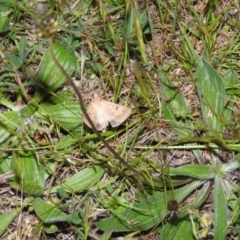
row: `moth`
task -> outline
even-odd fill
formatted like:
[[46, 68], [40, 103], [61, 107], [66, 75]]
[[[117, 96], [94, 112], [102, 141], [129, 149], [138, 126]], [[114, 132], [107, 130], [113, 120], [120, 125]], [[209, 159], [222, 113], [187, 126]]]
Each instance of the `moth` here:
[[[95, 97], [91, 102], [87, 110], [87, 112], [97, 130], [100, 131], [106, 130], [106, 129], [109, 124], [110, 123], [112, 127], [116, 127], [120, 125], [122, 123], [129, 117], [131, 113], [131, 109], [125, 106], [110, 102], [103, 99], [99, 97]], [[86, 125], [91, 128], [91, 126], [85, 116], [84, 116], [83, 120]]]

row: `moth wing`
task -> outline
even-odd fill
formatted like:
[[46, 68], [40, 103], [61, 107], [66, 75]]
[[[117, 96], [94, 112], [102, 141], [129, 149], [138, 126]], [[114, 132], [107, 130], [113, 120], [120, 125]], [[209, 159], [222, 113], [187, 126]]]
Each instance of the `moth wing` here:
[[[94, 124], [95, 128], [99, 131], [101, 131], [107, 127], [108, 125], [108, 115], [107, 115], [105, 110], [103, 107], [102, 101], [105, 101], [100, 98], [94, 98], [90, 104], [88, 109], [87, 112], [89, 116]], [[92, 128], [85, 116], [84, 116], [83, 120], [86, 125], [91, 128]]]
[[105, 108], [107, 113], [108, 119], [108, 120], [113, 128], [114, 127], [118, 126], [122, 123], [129, 117], [131, 113], [131, 109], [125, 106], [109, 102], [104, 103], [108, 106], [106, 107]]
[[[117, 104], [107, 101], [104, 100], [98, 97], [95, 97], [90, 104], [88, 109], [87, 112], [97, 130], [101, 131], [107, 128], [108, 124], [110, 123], [112, 127], [114, 127], [118, 126], [122, 123], [128, 118], [131, 113], [131, 109], [122, 105]], [[87, 120], [84, 116], [83, 120], [87, 126], [91, 128], [91, 126]]]

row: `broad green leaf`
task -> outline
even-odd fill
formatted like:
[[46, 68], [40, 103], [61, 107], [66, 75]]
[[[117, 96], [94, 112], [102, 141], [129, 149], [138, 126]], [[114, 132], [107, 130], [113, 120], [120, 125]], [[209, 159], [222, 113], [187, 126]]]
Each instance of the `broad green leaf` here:
[[211, 193], [212, 191], [212, 185], [211, 181], [206, 181], [208, 182], [205, 182], [201, 189], [197, 191], [195, 199], [190, 203], [187, 205], [183, 207], [181, 207], [181, 211], [184, 211], [185, 209], [186, 213], [188, 209], [199, 209], [202, 205], [207, 199]]
[[172, 82], [173, 81], [167, 81], [166, 74], [162, 73], [160, 76], [160, 89], [161, 93], [162, 107], [164, 118], [166, 122], [171, 128], [177, 134], [182, 137], [191, 136], [192, 132], [190, 128], [191, 124], [191, 122], [189, 119], [190, 110], [187, 107], [185, 101], [183, 97], [179, 92], [179, 91]]
[[[70, 131], [82, 122], [82, 115], [80, 109], [79, 103], [77, 102], [67, 102], [55, 105], [49, 107], [45, 107], [42, 109], [44, 113], [45, 114], [50, 117], [52, 121], [58, 124], [63, 128], [66, 130]], [[40, 114], [41, 116], [41, 110], [39, 114], [38, 112], [37, 115]]]
[[22, 63], [23, 63], [19, 57], [11, 53], [6, 53], [4, 56], [7, 61], [8, 61], [8, 65], [5, 66], [9, 69], [8, 70], [12, 71], [16, 71], [17, 70], [21, 67]]
[[161, 236], [160, 239], [183, 240], [187, 239], [188, 240], [195, 240], [195, 238], [192, 230], [192, 226], [190, 220], [187, 219], [189, 218], [175, 218], [175, 219], [168, 221], [166, 225], [164, 227], [162, 232], [160, 236]]
[[191, 177], [201, 180], [205, 180], [214, 178], [216, 174], [215, 175], [214, 168], [210, 165], [186, 165], [175, 168], [171, 168], [169, 169], [169, 173], [173, 175], [179, 175]]
[[[31, 103], [20, 111], [22, 116], [26, 117], [31, 115], [37, 110], [38, 104], [47, 94], [54, 91], [63, 85], [66, 81], [66, 77], [62, 74], [60, 70], [55, 63], [50, 52], [50, 49], [48, 48], [43, 57], [39, 71], [37, 73], [39, 87], [37, 90]], [[53, 51], [55, 56], [59, 63], [69, 76], [72, 75], [77, 65], [77, 59], [74, 54], [73, 50], [66, 47], [58, 43], [54, 43], [52, 47], [53, 47]]]
[[236, 75], [233, 71], [229, 71], [224, 77], [223, 79], [225, 88], [226, 88], [226, 97], [228, 101], [225, 107], [224, 114], [225, 121], [226, 123], [225, 128], [223, 129], [224, 131], [226, 127], [229, 122], [230, 119], [233, 113], [233, 107], [235, 100], [235, 95], [231, 92], [231, 88], [237, 85], [238, 84], [238, 80]]
[[68, 90], [63, 90], [55, 95], [51, 96], [43, 103], [41, 105], [42, 108], [46, 108], [59, 104], [63, 104], [67, 102], [74, 102], [75, 98], [75, 92], [74, 94], [72, 89], [71, 91], [70, 89]]
[[14, 152], [13, 157], [13, 171], [16, 175], [16, 178], [13, 178], [12, 186], [13, 188], [17, 188], [18, 190], [23, 191], [24, 194], [29, 195], [39, 196], [43, 193], [45, 185], [45, 179], [47, 178], [47, 174], [44, 170], [42, 166], [38, 161], [36, 156], [34, 152]]
[[10, 153], [6, 153], [6, 152], [2, 154], [1, 153], [0, 164], [0, 173], [5, 173], [12, 172], [12, 155]]
[[[49, 90], [49, 92], [53, 91], [62, 86], [66, 81], [66, 77], [62, 74], [60, 70], [56, 65], [52, 58], [49, 47], [43, 57], [40, 68], [37, 74], [38, 77], [47, 89], [44, 90]], [[53, 51], [56, 58], [59, 62], [60, 64], [67, 73], [70, 77], [71, 76], [75, 69], [77, 65], [77, 60], [73, 51], [73, 50], [64, 46], [59, 43], [54, 43], [53, 46]]]
[[224, 188], [222, 182], [222, 178], [216, 175], [214, 183], [213, 201], [214, 221], [213, 220], [214, 227], [214, 239], [219, 240], [224, 240], [226, 239], [227, 229], [227, 222], [228, 218], [227, 211], [227, 205], [226, 196], [224, 193]]
[[63, 188], [68, 192], [81, 192], [93, 186], [99, 181], [102, 176], [104, 172], [104, 168], [102, 166], [98, 165], [97, 166], [86, 168], [82, 170], [68, 179], [63, 183], [60, 185], [56, 187], [52, 188], [51, 192], [56, 192], [59, 187]]
[[8, 111], [10, 112], [7, 112], [0, 114], [0, 143], [4, 142], [9, 136], [10, 134], [17, 135], [17, 134], [14, 130], [18, 127], [20, 122], [21, 122], [21, 118], [18, 113], [19, 112], [12, 111]]
[[33, 202], [33, 206], [34, 210], [39, 218], [45, 223], [50, 223], [67, 221], [69, 218], [69, 216], [63, 212], [61, 211], [53, 205], [47, 203], [39, 198], [35, 198]]
[[1, 235], [4, 231], [5, 231], [8, 226], [21, 210], [21, 208], [17, 208], [15, 209], [10, 212], [6, 214], [1, 214], [0, 217], [0, 237]]
[[240, 154], [236, 154], [238, 155], [235, 155], [233, 159], [232, 158], [230, 162], [229, 160], [229, 162], [222, 165], [222, 170], [226, 172], [229, 171], [227, 172], [233, 171], [239, 168], [240, 168]]
[[8, 17], [4, 16], [5, 15], [0, 14], [0, 33], [5, 33], [10, 30], [10, 26]]
[[224, 107], [225, 95], [225, 91], [222, 77], [218, 73], [209, 63], [202, 59], [199, 63], [196, 70], [196, 80], [197, 78], [196, 84], [198, 93], [200, 100], [202, 114], [204, 122], [207, 128], [216, 132], [222, 132], [226, 123], [223, 117]]
[[[148, 197], [140, 202], [133, 205], [132, 208], [127, 208], [121, 212], [116, 213], [116, 215], [112, 216], [97, 223], [97, 225], [101, 230], [106, 231], [120, 232], [129, 231], [143, 231], [155, 226], [159, 224], [166, 216], [168, 212], [166, 204], [165, 199], [164, 193], [159, 193]], [[205, 182], [202, 181], [195, 181], [177, 190], [173, 191], [174, 198], [179, 202], [180, 202], [194, 190]]]

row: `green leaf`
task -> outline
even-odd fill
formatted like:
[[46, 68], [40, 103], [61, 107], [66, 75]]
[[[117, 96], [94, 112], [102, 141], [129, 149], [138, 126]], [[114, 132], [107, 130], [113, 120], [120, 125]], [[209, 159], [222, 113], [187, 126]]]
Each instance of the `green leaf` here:
[[[166, 203], [164, 193], [159, 193], [148, 197], [138, 203], [134, 204], [131, 208], [127, 208], [120, 212], [116, 213], [116, 215], [112, 216], [97, 223], [97, 225], [101, 230], [105, 231], [122, 232], [127, 231], [143, 231], [155, 226], [159, 224], [166, 216], [168, 212]], [[173, 191], [173, 195], [178, 202], [180, 202], [194, 190], [205, 182], [199, 181], [195, 181], [177, 190]]]
[[[66, 79], [54, 62], [49, 48], [48, 48], [43, 57], [40, 68], [37, 74], [38, 77], [47, 89], [50, 92], [55, 90], [63, 85], [66, 81]], [[60, 64], [67, 73], [70, 77], [71, 76], [75, 69], [77, 65], [77, 58], [76, 58], [73, 50], [69, 48], [67, 48], [59, 43], [54, 43], [53, 46], [53, 51], [56, 58], [58, 60]]]
[[4, 58], [5, 56], [5, 58], [9, 63], [10, 64], [6, 65], [6, 69], [7, 67], [9, 71], [14, 71], [18, 70], [21, 66], [23, 62], [22, 61], [19, 57], [11, 53], [5, 53]]
[[5, 15], [0, 14], [0, 33], [5, 33], [10, 30], [10, 26], [8, 17], [4, 16]]
[[4, 231], [5, 231], [8, 226], [17, 215], [20, 212], [21, 208], [17, 208], [8, 213], [3, 215], [1, 213], [0, 218], [0, 237], [1, 235]]
[[39, 218], [45, 223], [50, 223], [67, 221], [69, 218], [69, 216], [52, 205], [47, 203], [39, 198], [35, 198], [33, 202], [33, 206], [34, 210]]
[[99, 240], [107, 240], [111, 239], [112, 231], [105, 231], [101, 236]]
[[97, 183], [100, 179], [102, 176], [104, 172], [104, 168], [102, 166], [98, 165], [97, 166], [86, 168], [82, 170], [76, 174], [71, 177], [63, 183], [60, 185], [53, 188], [52, 188], [51, 192], [56, 192], [59, 187], [63, 188], [68, 192], [81, 192], [91, 187]]
[[208, 63], [202, 59], [199, 63], [196, 70], [196, 79], [197, 79], [196, 83], [198, 94], [200, 99], [201, 109], [203, 117], [204, 122], [209, 130], [212, 130], [218, 132], [223, 132], [224, 126], [227, 124], [223, 117], [225, 96], [225, 91], [222, 77], [218, 74], [216, 70]]
[[9, 136], [10, 134], [17, 135], [17, 134], [14, 130], [18, 127], [20, 122], [21, 122], [22, 118], [18, 115], [18, 112], [12, 111], [8, 111], [10, 112], [5, 112], [1, 114], [0, 115], [0, 143], [4, 142]]
[[55, 224], [47, 225], [48, 224], [44, 225], [44, 231], [49, 234], [52, 234], [57, 232], [58, 230], [58, 228]]
[[235, 155], [233, 159], [232, 158], [230, 162], [229, 160], [229, 162], [222, 165], [222, 170], [226, 172], [228, 171], [228, 172], [236, 170], [239, 168], [240, 168], [240, 154], [236, 154], [238, 155]]
[[186, 213], [189, 209], [199, 209], [209, 197], [212, 191], [212, 185], [211, 181], [206, 181], [208, 182], [205, 182], [201, 189], [197, 191], [195, 199], [190, 203], [187, 205], [183, 207], [181, 207], [181, 211], [184, 211], [185, 209]]
[[27, 41], [25, 36], [23, 37], [21, 37], [21, 38], [18, 45], [19, 51], [19, 58], [23, 64], [26, 55], [26, 51]]
[[189, 164], [191, 165], [186, 165], [175, 168], [171, 168], [169, 169], [169, 173], [173, 175], [179, 175], [191, 177], [201, 180], [213, 179], [215, 176], [214, 168], [210, 165], [193, 165]]
[[71, 217], [71, 219], [70, 219], [72, 223], [78, 225], [84, 222], [84, 213], [82, 212], [72, 212]]
[[58, 196], [62, 199], [63, 199], [67, 196], [67, 192], [64, 190], [66, 189], [60, 188], [57, 189]]
[[44, 190], [45, 184], [45, 179], [47, 178], [47, 174], [44, 170], [42, 166], [43, 165], [40, 165], [34, 152], [14, 152], [13, 159], [13, 170], [16, 175], [11, 184], [11, 186], [18, 189], [24, 193], [24, 194], [38, 196], [42, 195]]
[[213, 198], [214, 202], [213, 204], [214, 216], [214, 222], [213, 220], [214, 228], [214, 239], [219, 240], [224, 240], [226, 239], [227, 229], [227, 204], [226, 197], [224, 193], [224, 187], [223, 189], [222, 179], [218, 176], [215, 177], [214, 186]]
[[161, 93], [162, 107], [164, 118], [166, 122], [171, 128], [171, 129], [181, 137], [192, 136], [192, 132], [190, 128], [191, 124], [191, 122], [189, 119], [190, 110], [187, 107], [185, 101], [183, 97], [179, 92], [179, 91], [172, 82], [173, 81], [168, 81], [165, 73], [161, 73], [160, 78], [160, 87]]
[[231, 88], [237, 85], [238, 84], [238, 80], [236, 75], [233, 71], [229, 71], [224, 77], [223, 79], [226, 90], [226, 98], [228, 101], [225, 107], [224, 114], [224, 118], [226, 123], [225, 126], [224, 131], [226, 127], [229, 122], [230, 119], [233, 113], [233, 106], [236, 99], [235, 95], [231, 92]]
[[181, 240], [185, 240], [186, 239], [190, 240], [195, 239], [192, 229], [191, 223], [189, 220], [180, 218], [181, 219], [176, 218], [175, 219], [168, 221], [166, 225], [165, 225], [161, 234], [161, 239]]
[[[43, 110], [44, 114], [46, 114], [50, 117], [52, 121], [58, 124], [63, 128], [66, 130], [70, 131], [82, 122], [82, 115], [80, 109], [79, 103], [77, 102], [67, 102], [66, 100], [66, 102], [48, 107], [44, 107], [42, 110]], [[39, 113], [36, 113], [41, 115], [41, 110]]]

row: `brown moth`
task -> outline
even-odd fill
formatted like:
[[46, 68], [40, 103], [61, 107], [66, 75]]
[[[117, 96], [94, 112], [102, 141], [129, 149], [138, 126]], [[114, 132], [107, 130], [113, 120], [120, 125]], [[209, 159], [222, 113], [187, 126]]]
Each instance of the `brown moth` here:
[[[99, 97], [95, 97], [91, 102], [88, 108], [87, 112], [89, 116], [94, 124], [94, 125], [98, 131], [102, 131], [106, 129], [109, 124], [110, 123], [112, 127], [114, 127], [118, 126], [122, 123], [128, 118], [131, 113], [131, 109], [122, 105], [117, 104], [104, 100], [103, 99]], [[84, 116], [83, 120], [86, 125], [91, 128], [90, 124], [87, 120], [85, 116]]]

